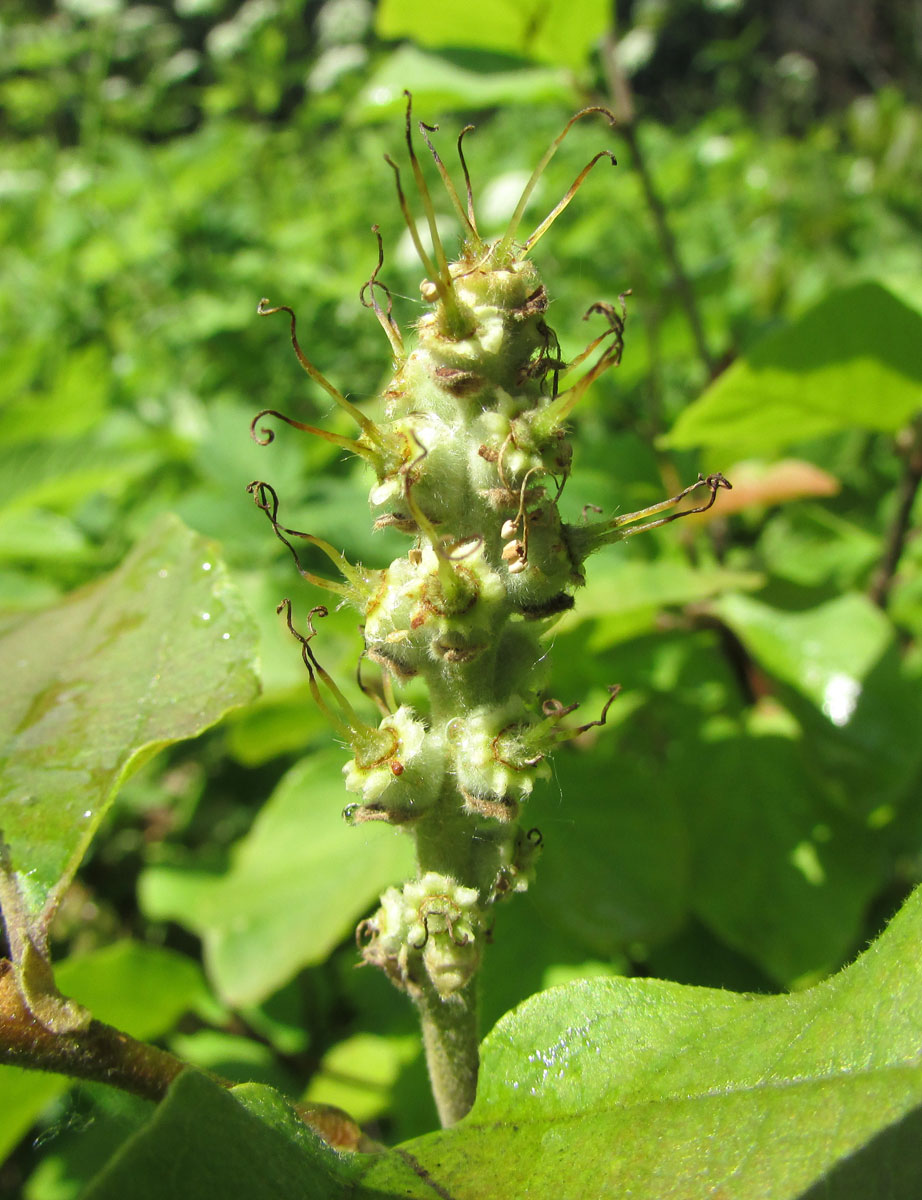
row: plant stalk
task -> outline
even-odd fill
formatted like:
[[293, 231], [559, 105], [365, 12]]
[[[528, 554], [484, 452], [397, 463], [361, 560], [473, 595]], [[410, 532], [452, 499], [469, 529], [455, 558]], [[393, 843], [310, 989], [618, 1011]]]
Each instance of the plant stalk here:
[[419, 1012], [425, 1052], [431, 1085], [440, 1121], [443, 1127], [451, 1126], [466, 1115], [474, 1103], [479, 1065], [478, 1024], [478, 975], [466, 987], [446, 1000], [426, 980], [416, 1001]]
[[618, 61], [616, 36], [613, 30], [606, 38], [603, 47], [603, 60], [610, 96], [614, 103], [620, 131], [630, 150], [648, 207], [654, 222], [661, 247], [670, 269], [676, 294], [685, 313], [698, 355], [710, 379], [716, 378], [720, 366], [708, 346], [696, 298], [670, 225], [665, 204], [659, 194], [638, 138], [636, 113], [630, 82]]
[[898, 492], [897, 509], [887, 535], [884, 555], [871, 583], [870, 598], [879, 608], [886, 610], [890, 593], [910, 529], [912, 512], [917, 494], [922, 483], [922, 418], [918, 418], [903, 437], [905, 466]]
[[[105, 1023], [93, 1019], [85, 1029], [64, 1033], [53, 1033], [33, 1015], [25, 1004], [17, 986], [13, 967], [8, 959], [0, 961], [0, 1064], [50, 1072], [110, 1085], [146, 1100], [158, 1102], [164, 1098], [173, 1080], [189, 1065], [169, 1052], [140, 1041]], [[344, 1111], [329, 1105], [303, 1104], [294, 1106], [300, 1118], [330, 1145], [336, 1148], [371, 1152], [379, 1149]], [[207, 1073], [218, 1083], [228, 1089], [234, 1086], [232, 1081]]]

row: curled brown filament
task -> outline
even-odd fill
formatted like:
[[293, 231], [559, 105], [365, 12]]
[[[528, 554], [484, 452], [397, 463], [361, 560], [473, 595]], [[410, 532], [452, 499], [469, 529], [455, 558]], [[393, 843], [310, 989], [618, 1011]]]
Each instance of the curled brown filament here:
[[[345, 598], [351, 598], [354, 593], [354, 586], [360, 582], [359, 572], [342, 556], [338, 554], [328, 543], [307, 533], [282, 526], [278, 520], [279, 497], [270, 484], [255, 479], [247, 487], [247, 492], [253, 496], [256, 506], [265, 513], [277, 537], [289, 551], [301, 576], [314, 585], [330, 590]], [[331, 559], [350, 582], [353, 587], [317, 576], [303, 567], [296, 549], [288, 539], [290, 537], [299, 538], [317, 547]]]
[[[404, 358], [404, 345], [401, 332], [392, 317], [393, 304], [390, 290], [376, 278], [384, 264], [383, 243], [378, 224], [372, 226], [372, 231], [377, 238], [378, 248], [378, 262], [369, 279], [360, 290], [360, 302], [367, 308], [372, 308], [391, 345], [395, 358], [400, 359]], [[382, 310], [375, 295], [375, 287], [381, 288], [386, 297], [386, 310]], [[365, 299], [367, 291], [369, 299]]]
[[275, 440], [275, 431], [268, 426], [257, 427], [258, 421], [270, 416], [279, 420], [296, 429], [318, 436], [324, 440], [365, 458], [374, 463], [379, 458], [376, 453], [360, 443], [350, 439], [296, 420], [276, 410], [264, 409], [255, 415], [250, 425], [250, 435], [259, 446], [267, 446]]
[[366, 653], [364, 649], [356, 664], [356, 682], [359, 689], [366, 697], [372, 701], [384, 717], [391, 715], [394, 710], [389, 706], [385, 697], [370, 686], [362, 679], [362, 663]]
[[469, 223], [479, 241], [479, 234], [477, 230], [471, 181], [462, 146], [464, 136], [475, 129], [475, 126], [469, 124], [462, 129], [459, 135], [457, 143], [457, 149], [465, 180], [467, 200], [467, 212]]
[[[474, 248], [479, 250], [481, 244], [479, 236], [469, 214], [463, 207], [460, 199], [446, 168], [428, 134], [439, 130], [439, 125], [429, 125], [421, 121], [417, 123], [421, 134], [432, 156], [453, 206], [457, 213], [462, 225], [466, 230], [466, 239], [474, 243]], [[469, 210], [472, 205], [469, 192]], [[467, 178], [468, 188], [470, 188], [470, 182]]]
[[600, 727], [606, 724], [608, 712], [612, 704], [622, 690], [622, 685], [608, 685], [609, 698], [605, 703], [598, 719], [586, 723], [578, 727], [571, 732], [570, 736], [581, 734], [594, 727]]
[[[574, 124], [585, 116], [596, 113], [604, 115], [613, 127], [616, 119], [609, 110], [599, 106], [589, 106], [571, 117], [561, 132], [553, 141], [536, 167], [524, 189], [506, 231], [498, 246], [499, 256], [505, 255], [510, 250], [526, 207], [538, 181], [564, 139]], [[562, 202], [558, 204], [548, 219], [531, 235], [529, 248], [544, 232], [569, 203], [588, 171], [601, 155], [597, 155], [570, 189]]]
[[620, 312], [616, 311], [613, 305], [601, 301], [591, 305], [584, 316], [584, 320], [595, 314], [601, 314], [608, 323], [608, 328], [595, 338], [577, 357], [567, 364], [567, 372], [578, 367], [605, 341], [611, 339], [596, 361], [577, 382], [555, 397], [549, 405], [539, 413], [538, 422], [542, 432], [547, 433], [562, 424], [593, 383], [609, 368], [620, 364], [624, 346], [624, 331], [626, 319], [626, 299], [631, 293], [627, 291], [619, 296]]
[[307, 374], [325, 390], [339, 406], [343, 408], [358, 425], [369, 439], [376, 444], [381, 444], [381, 435], [377, 427], [368, 417], [349, 402], [335, 386], [313, 365], [304, 352], [297, 337], [296, 318], [293, 309], [286, 305], [270, 306], [268, 299], [262, 298], [257, 307], [257, 314], [262, 315], [272, 315], [279, 312], [286, 312], [290, 319], [290, 336], [293, 348], [300, 364]]
[[561, 213], [567, 208], [591, 170], [601, 158], [607, 157], [613, 166], [617, 166], [617, 161], [613, 153], [607, 150], [603, 150], [596, 154], [582, 170], [564, 196], [550, 213], [527, 239], [524, 244], [525, 253], [530, 251]]
[[[307, 618], [308, 636], [302, 635], [293, 625], [291, 600], [285, 597], [277, 607], [277, 613], [281, 614], [284, 610], [286, 623], [289, 631], [301, 645], [302, 659], [308, 671], [310, 688], [314, 701], [334, 727], [352, 745], [380, 740], [377, 732], [366, 725], [357, 715], [345, 696], [328, 673], [318, 661], [310, 645], [317, 632], [314, 627], [314, 617], [328, 617], [328, 609], [322, 605], [311, 608]], [[336, 701], [339, 711], [335, 711], [325, 700], [318, 684], [319, 678]]]
[[409, 157], [418, 193], [420, 197], [429, 227], [430, 237], [438, 266], [438, 277], [434, 280], [439, 286], [440, 294], [445, 301], [452, 293], [452, 280], [448, 267], [448, 263], [438, 230], [432, 201], [414, 148], [412, 134], [412, 94], [406, 89], [404, 93], [407, 99], [405, 137]]
[[384, 159], [394, 172], [399, 205], [407, 228], [415, 249], [428, 278], [434, 281], [437, 288], [440, 286], [435, 265], [425, 250], [421, 240], [402, 187], [400, 171], [398, 166], [389, 155], [385, 155]]

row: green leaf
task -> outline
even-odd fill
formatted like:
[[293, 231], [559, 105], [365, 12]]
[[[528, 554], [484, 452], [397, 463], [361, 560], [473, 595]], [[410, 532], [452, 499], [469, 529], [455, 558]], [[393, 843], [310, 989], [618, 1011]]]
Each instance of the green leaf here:
[[690, 893], [692, 909], [719, 938], [757, 964], [770, 979], [787, 988], [823, 976], [840, 965], [862, 936], [864, 915], [871, 898], [887, 877], [880, 836], [840, 812], [823, 791], [824, 780], [811, 767], [812, 746], [807, 741], [770, 733], [708, 736], [706, 729], [673, 753], [669, 767], [675, 790], [685, 796], [685, 807], [693, 841]]
[[619, 752], [610, 741], [597, 743], [589, 753], [560, 749], [553, 761], [558, 787], [543, 786], [528, 802], [527, 821], [540, 829], [544, 839], [532, 901], [548, 922], [565, 932], [586, 951], [605, 957], [614, 955], [633, 942], [654, 943], [674, 933], [687, 909], [689, 842], [684, 817], [672, 791], [663, 785], [663, 773]]
[[376, 15], [376, 32], [383, 38], [409, 38], [426, 47], [471, 47], [579, 68], [585, 63], [594, 45], [611, 25], [611, 10], [606, 0], [491, 0], [479, 4], [455, 0], [445, 0], [436, 7], [423, 0], [382, 0]]
[[893, 636], [892, 627], [881, 611], [862, 595], [852, 592], [804, 612], [784, 612], [744, 595], [728, 595], [715, 602], [714, 609], [741, 638], [750, 651], [767, 670], [797, 688], [820, 708], [835, 725], [845, 725], [851, 717], [860, 698], [862, 681], [881, 659]]
[[331, 1200], [352, 1195], [350, 1163], [327, 1148], [303, 1125], [278, 1094], [261, 1085], [244, 1085], [231, 1093], [190, 1069], [179, 1076], [149, 1122], [127, 1142], [84, 1193], [83, 1200], [162, 1200], [169, 1194], [188, 1200], [211, 1200], [225, 1196], [241, 1200], [278, 1200], [287, 1196], [304, 1200]]
[[104, 347], [96, 342], [78, 349], [73, 349], [60, 360], [50, 387], [32, 392], [14, 400], [0, 411], [0, 441], [7, 447], [25, 442], [64, 438], [85, 433], [99, 422], [104, 412], [110, 377], [108, 358]]
[[343, 753], [330, 749], [305, 759], [288, 773], [262, 809], [251, 831], [236, 847], [231, 870], [221, 878], [164, 867], [150, 868], [141, 880], [142, 906], [153, 919], [175, 919], [203, 936], [209, 975], [220, 994], [234, 1005], [258, 1003], [305, 966], [320, 962], [343, 939], [384, 889], [413, 871], [411, 841], [392, 828], [367, 824], [354, 828], [345, 824], [341, 814], [347, 798], [342, 779]]
[[592, 648], [597, 650], [655, 625], [656, 616], [663, 607], [698, 603], [731, 589], [751, 590], [761, 586], [765, 578], [754, 572], [740, 571], [713, 565], [692, 566], [684, 559], [664, 558], [648, 561], [631, 558], [624, 552], [608, 551], [590, 563], [587, 585], [578, 592], [576, 607], [564, 616], [554, 629], [559, 633], [570, 630], [588, 620], [599, 619], [598, 630], [592, 635]]
[[922, 958], [922, 889], [914, 894], [875, 945], [850, 967], [826, 982], [796, 995], [753, 997], [647, 979], [598, 979], [573, 984], [535, 996], [501, 1021], [483, 1043], [481, 1080], [474, 1110], [459, 1126], [403, 1145], [396, 1154], [370, 1160], [362, 1181], [385, 1194], [430, 1195], [422, 1189], [398, 1192], [408, 1162], [443, 1194], [477, 1200], [503, 1195], [685, 1200], [712, 1194], [743, 1200], [794, 1200], [799, 1197], [916, 1199], [922, 1166]]
[[7, 665], [0, 718], [3, 774], [0, 786], [0, 824], [30, 912], [47, 922], [124, 779], [163, 746], [201, 732], [231, 708], [253, 698], [257, 685], [251, 660], [253, 635], [248, 617], [217, 556], [217, 546], [189, 532], [174, 517], [162, 520], [113, 574], [17, 626], [0, 640], [0, 656]]
[[443, 57], [421, 51], [414, 46], [404, 44], [386, 58], [372, 75], [359, 98], [355, 115], [375, 120], [395, 117], [405, 110], [405, 90], [411, 90], [417, 111], [460, 111], [524, 105], [571, 105], [574, 99], [572, 83], [558, 67], [539, 67], [487, 72], [469, 70]]
[[922, 696], [917, 665], [902, 656], [895, 643], [893, 626], [875, 605], [862, 594], [849, 593], [804, 612], [780, 611], [748, 596], [726, 595], [714, 604], [715, 611], [738, 636], [751, 656], [769, 673], [807, 699], [807, 704], [790, 697], [811, 739], [814, 769], [836, 784], [839, 802], [868, 817], [877, 812], [876, 825], [885, 823], [894, 806], [915, 795], [915, 779], [922, 760], [922, 744], [917, 734], [922, 720]]
[[370, 1033], [359, 1033], [333, 1046], [324, 1056], [311, 1080], [304, 1097], [304, 1101], [337, 1106], [347, 1112], [358, 1122], [364, 1124], [387, 1113], [393, 1104], [393, 1090], [402, 1069], [421, 1054], [420, 1039], [414, 1034], [384, 1036]]
[[922, 316], [877, 282], [867, 282], [834, 293], [794, 322], [764, 338], [723, 373], [699, 399], [683, 411], [666, 440], [674, 448], [705, 446], [741, 456], [772, 454], [805, 439], [856, 427], [875, 431], [896, 432], [922, 407], [922, 360], [918, 349], [922, 341]]
[[56, 1098], [66, 1092], [70, 1086], [69, 1081], [62, 1077], [16, 1067], [1, 1065], [0, 1070], [0, 1163], [4, 1160], [26, 1134], [39, 1116]]

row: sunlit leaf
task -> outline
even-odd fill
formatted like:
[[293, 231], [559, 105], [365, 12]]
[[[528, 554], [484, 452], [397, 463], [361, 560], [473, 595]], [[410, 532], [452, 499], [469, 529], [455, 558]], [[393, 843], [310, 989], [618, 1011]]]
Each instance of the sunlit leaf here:
[[422, 0], [384, 0], [377, 10], [376, 27], [379, 36], [387, 38], [408, 37], [425, 46], [440, 47], [473, 47], [576, 67], [583, 65], [595, 43], [610, 26], [611, 12], [605, 0], [552, 0], [546, 3], [535, 0], [498, 0], [478, 6], [458, 0], [446, 0], [436, 8]]
[[899, 430], [920, 408], [922, 316], [878, 283], [867, 282], [833, 293], [806, 314], [757, 343], [720, 376], [701, 397], [682, 412], [667, 440], [672, 447], [732, 448], [734, 454], [770, 454], [811, 437], [852, 428], [891, 432]]
[[[917, 892], [876, 944], [853, 965], [822, 985], [791, 996], [755, 997], [643, 979], [600, 979], [571, 984], [534, 997], [500, 1022], [483, 1044], [483, 1068], [477, 1101], [471, 1115], [452, 1129], [405, 1144], [397, 1154], [370, 1161], [363, 1182], [386, 1195], [427, 1195], [422, 1180], [465, 1200], [511, 1195], [687, 1200], [704, 1195], [782, 1200], [807, 1196], [887, 1196], [889, 1200], [914, 1200], [922, 1167], [922, 1061], [922, 968], [917, 950], [922, 931], [922, 892]], [[408, 1162], [421, 1178], [419, 1190], [401, 1191]]]

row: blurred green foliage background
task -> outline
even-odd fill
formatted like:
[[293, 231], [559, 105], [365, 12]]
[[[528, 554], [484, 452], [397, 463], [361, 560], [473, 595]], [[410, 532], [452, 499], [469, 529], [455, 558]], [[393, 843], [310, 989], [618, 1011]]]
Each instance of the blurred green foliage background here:
[[[595, 743], [559, 753], [555, 782], [529, 804], [547, 846], [534, 890], [500, 913], [486, 971], [484, 1026], [534, 990], [581, 974], [637, 972], [752, 991], [804, 986], [860, 950], [922, 874], [922, 540], [914, 537], [922, 462], [922, 125], [919, 32], [902, 4], [831, 6], [813, 20], [779, 0], [637, 0], [614, 17], [606, 3], [418, 5], [406, 0], [246, 0], [137, 4], [116, 0], [7, 1], [0, 22], [0, 376], [0, 628], [7, 629], [114, 567], [164, 510], [216, 540], [261, 630], [262, 698], [201, 739], [162, 755], [132, 779], [56, 921], [63, 990], [93, 997], [94, 1011], [222, 1072], [343, 1105], [389, 1141], [434, 1125], [410, 1008], [381, 978], [356, 970], [350, 930], [406, 858], [392, 832], [342, 826], [341, 756], [310, 701], [298, 653], [273, 614], [281, 596], [316, 604], [243, 489], [252, 478], [268, 478], [282, 496], [283, 519], [376, 566], [405, 550], [399, 536], [371, 535], [364, 473], [327, 444], [285, 430], [264, 450], [247, 436], [251, 416], [265, 406], [351, 434], [291, 355], [283, 318], [257, 319], [259, 297], [295, 307], [305, 348], [324, 373], [373, 415], [390, 367], [389, 347], [357, 296], [377, 260], [372, 222], [383, 230], [386, 278], [404, 327], [420, 314], [419, 273], [382, 154], [401, 154], [404, 87], [412, 89], [417, 116], [442, 123], [442, 159], [468, 120], [478, 127], [466, 144], [482, 228], [499, 233], [532, 166], [575, 108], [598, 102], [615, 107], [617, 172], [599, 166], [535, 253], [553, 300], [550, 317], [570, 358], [589, 340], [580, 319], [590, 303], [631, 290], [624, 361], [574, 416], [575, 468], [563, 498], [574, 521], [585, 504], [632, 511], [717, 468], [736, 484], [705, 524], [678, 526], [601, 554], [575, 609], [551, 635], [555, 696], [598, 708], [610, 682], [625, 689]], [[3, 1068], [0, 1143], [10, 1153], [0, 1183], [34, 1200], [71, 1198], [145, 1113], [144, 1103]], [[528, 209], [536, 226], [596, 150], [613, 144], [602, 122], [576, 125]], [[340, 612], [322, 630], [322, 661], [345, 685], [361, 644], [353, 619]]]

